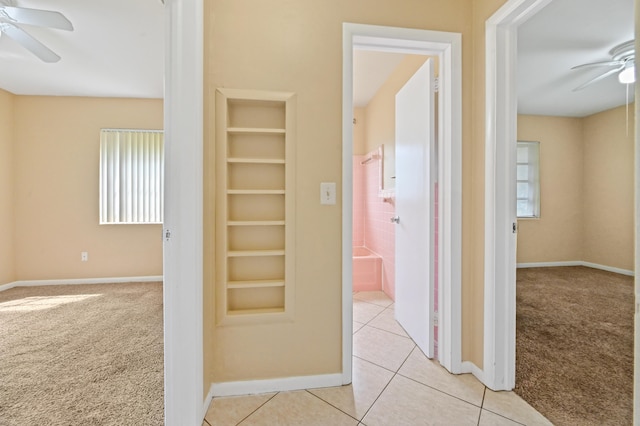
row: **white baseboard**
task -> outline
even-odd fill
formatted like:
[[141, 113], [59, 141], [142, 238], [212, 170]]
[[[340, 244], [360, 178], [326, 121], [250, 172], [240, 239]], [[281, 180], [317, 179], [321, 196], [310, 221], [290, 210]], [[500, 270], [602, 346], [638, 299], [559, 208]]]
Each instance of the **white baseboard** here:
[[475, 377], [482, 383], [484, 384], [484, 371], [477, 366], [471, 361], [463, 361], [461, 364], [461, 373], [471, 374]]
[[210, 388], [208, 393], [205, 398], [203, 405], [202, 414], [201, 418], [202, 416], [203, 422], [205, 418], [209, 407], [214, 396], [213, 391], [214, 393], [214, 389], [213, 384]]
[[630, 276], [635, 276], [635, 271], [627, 270], [589, 262], [581, 261], [563, 261], [561, 262], [546, 262], [524, 263], [519, 263], [515, 266], [518, 268], [527, 268], [550, 267], [577, 266], [583, 266], [606, 271], [625, 275]]
[[274, 379], [245, 381], [214, 383], [212, 385], [207, 398], [256, 394], [272, 392], [288, 391], [328, 387], [333, 387], [342, 386], [342, 373], [308, 376], [299, 376]]
[[163, 275], [159, 275], [156, 276], [117, 277], [91, 278], [67, 279], [41, 280], [29, 280], [17, 281], [0, 286], [0, 291], [8, 290], [8, 289], [16, 287], [38, 286], [61, 285], [94, 284], [110, 284], [134, 282], [150, 282], [163, 281]]

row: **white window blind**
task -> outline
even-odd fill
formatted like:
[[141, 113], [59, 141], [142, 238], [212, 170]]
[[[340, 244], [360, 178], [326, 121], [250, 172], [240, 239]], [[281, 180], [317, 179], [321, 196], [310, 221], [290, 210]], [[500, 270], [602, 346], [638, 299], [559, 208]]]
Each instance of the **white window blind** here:
[[163, 223], [164, 165], [164, 135], [162, 130], [101, 129], [100, 139], [100, 224], [126, 224]]
[[517, 217], [530, 218], [540, 217], [540, 190], [539, 167], [539, 142], [529, 142], [517, 141]]

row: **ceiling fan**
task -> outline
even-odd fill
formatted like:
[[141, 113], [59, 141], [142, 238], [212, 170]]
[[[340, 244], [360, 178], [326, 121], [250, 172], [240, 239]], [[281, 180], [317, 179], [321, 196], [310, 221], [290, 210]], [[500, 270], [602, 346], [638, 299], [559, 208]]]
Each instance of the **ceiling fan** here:
[[619, 82], [623, 84], [635, 83], [635, 41], [631, 40], [621, 44], [610, 50], [611, 59], [607, 61], [588, 63], [572, 67], [571, 69], [578, 69], [590, 67], [608, 67], [608, 70], [577, 87], [572, 91], [579, 91], [609, 76], [618, 73]]
[[69, 31], [73, 31], [73, 25], [64, 15], [59, 12], [46, 10], [25, 8], [15, 6], [14, 0], [0, 0], [0, 35], [6, 35], [21, 45], [43, 61], [49, 63], [57, 62], [62, 58], [38, 40], [27, 33], [22, 27], [22, 25], [38, 26], [64, 30]]

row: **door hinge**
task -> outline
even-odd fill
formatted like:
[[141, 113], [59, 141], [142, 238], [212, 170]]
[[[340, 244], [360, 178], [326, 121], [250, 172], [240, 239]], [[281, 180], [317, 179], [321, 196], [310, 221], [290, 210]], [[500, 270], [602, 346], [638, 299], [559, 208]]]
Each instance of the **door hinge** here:
[[434, 79], [434, 83], [433, 87], [434, 93], [438, 93], [439, 91], [439, 78], [437, 77], [435, 78]]
[[518, 227], [517, 222], [513, 222], [512, 225], [512, 233], [517, 233], [517, 231]]
[[165, 241], [169, 241], [171, 237], [171, 231], [169, 229], [165, 229], [163, 233], [163, 237]]
[[439, 319], [438, 313], [439, 312], [435, 311], [433, 317], [433, 324], [434, 326], [438, 326], [438, 317]]

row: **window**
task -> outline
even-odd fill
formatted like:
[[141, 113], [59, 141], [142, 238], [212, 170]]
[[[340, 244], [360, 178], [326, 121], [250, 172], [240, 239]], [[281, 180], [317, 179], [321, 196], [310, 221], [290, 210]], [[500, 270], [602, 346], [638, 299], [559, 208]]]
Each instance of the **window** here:
[[539, 142], [527, 142], [517, 141], [517, 217], [526, 218], [535, 218], [540, 217], [540, 195], [539, 172]]
[[100, 224], [125, 224], [162, 223], [163, 219], [164, 168], [164, 133], [160, 130], [101, 129], [100, 137]]

